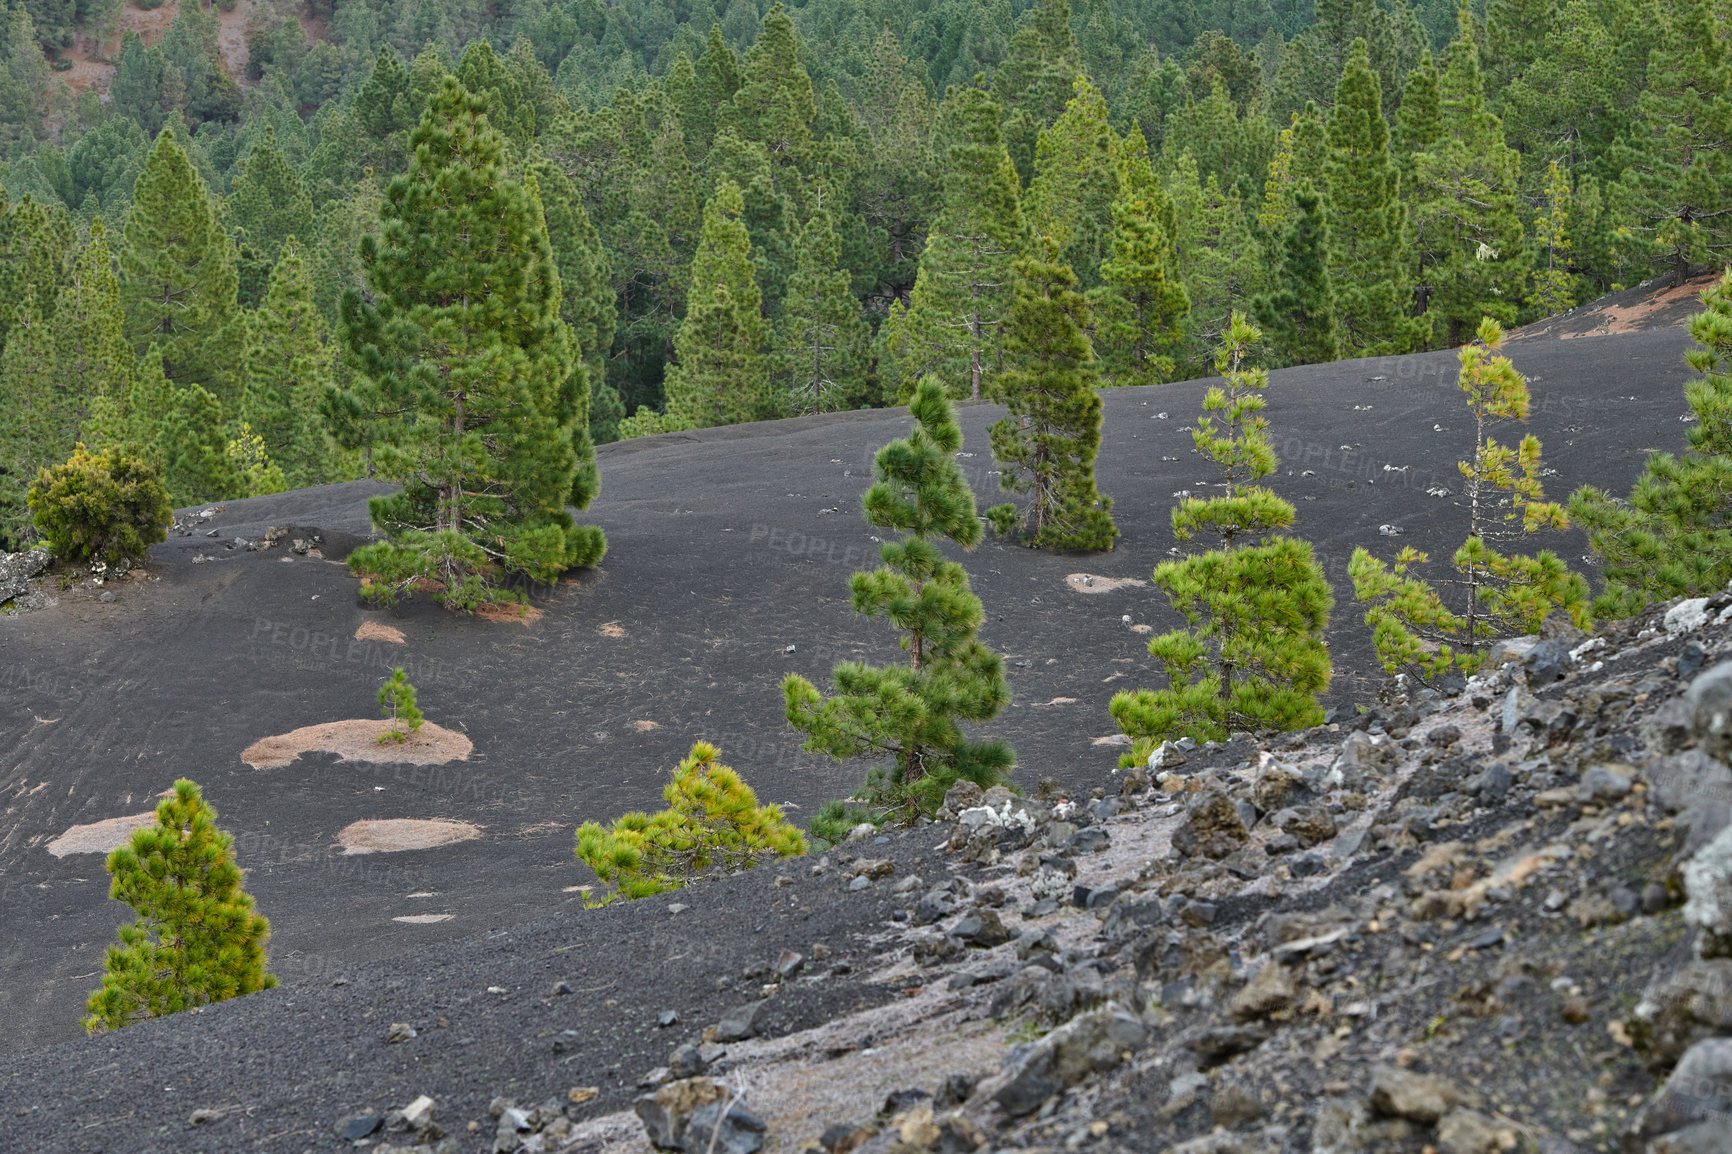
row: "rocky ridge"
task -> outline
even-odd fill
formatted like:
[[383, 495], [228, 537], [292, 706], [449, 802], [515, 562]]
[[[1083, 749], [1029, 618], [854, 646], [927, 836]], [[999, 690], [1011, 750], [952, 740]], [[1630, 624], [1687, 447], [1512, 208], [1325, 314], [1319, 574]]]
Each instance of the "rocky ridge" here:
[[[961, 784], [946, 800], [941, 861], [918, 877], [861, 835], [808, 867], [845, 895], [889, 889], [899, 904], [875, 938], [872, 981], [902, 989], [897, 1001], [778, 1039], [756, 1039], [751, 1002], [646, 1074], [635, 1110], [574, 1123], [556, 1100], [537, 1109], [547, 1126], [521, 1125], [504, 1102], [494, 1152], [656, 1148], [750, 1154], [766, 1143], [838, 1154], [958, 1154], [995, 1148], [1129, 1149], [1198, 1154], [1619, 1150], [1639, 1154], [1727, 1151], [1732, 1081], [1732, 592], [1663, 606], [1593, 638], [1551, 621], [1540, 636], [1507, 643], [1452, 696], [1392, 678], [1377, 704], [1342, 712], [1323, 727], [1262, 742], [1242, 733], [1222, 745], [1169, 744], [1085, 798], [1062, 797], [1049, 781], [1028, 797]], [[907, 1086], [863, 1110], [848, 1089], [874, 1052], [905, 1070]], [[785, 984], [825, 980], [825, 961], [793, 955], [754, 970], [766, 1002]]]

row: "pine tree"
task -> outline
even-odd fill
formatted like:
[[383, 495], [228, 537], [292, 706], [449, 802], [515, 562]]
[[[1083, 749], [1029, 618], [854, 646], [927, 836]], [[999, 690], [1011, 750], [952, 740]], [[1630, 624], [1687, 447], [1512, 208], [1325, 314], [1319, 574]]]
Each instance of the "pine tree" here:
[[1534, 259], [1534, 284], [1526, 303], [1542, 316], [1556, 316], [1576, 305], [1575, 288], [1576, 278], [1572, 271], [1572, 242], [1569, 230], [1570, 207], [1572, 196], [1568, 181], [1557, 162], [1553, 160], [1548, 169], [1543, 202], [1536, 214], [1533, 235]]
[[1085, 290], [1100, 285], [1100, 268], [1112, 226], [1112, 210], [1119, 193], [1119, 141], [1111, 126], [1104, 97], [1084, 76], [1076, 78], [1073, 95], [1056, 121], [1038, 136], [1034, 175], [1027, 192], [1024, 212], [1035, 235], [1049, 236], [1057, 243], [1059, 259], [1074, 270]]
[[235, 363], [238, 280], [230, 244], [218, 223], [205, 186], [171, 130], [165, 129], [150, 151], [134, 188], [134, 203], [126, 221], [118, 263], [127, 339], [140, 356], [153, 345], [160, 350], [168, 378], [178, 385], [197, 385], [207, 390], [230, 414], [239, 407], [239, 378]]
[[1284, 240], [1294, 215], [1293, 196], [1299, 187], [1309, 184], [1316, 188], [1326, 187], [1325, 166], [1328, 153], [1327, 136], [1321, 113], [1314, 102], [1307, 102], [1303, 110], [1293, 114], [1290, 126], [1281, 132], [1276, 153], [1270, 164], [1264, 186], [1265, 198], [1257, 219], [1257, 226], [1265, 236], [1267, 243], [1278, 249]]
[[274, 264], [287, 238], [313, 235], [315, 216], [313, 203], [300, 177], [277, 145], [274, 132], [269, 125], [241, 163], [240, 171], [234, 178], [231, 194], [223, 206], [225, 219], [268, 264]]
[[1110, 516], [1112, 501], [1097, 491], [1094, 466], [1100, 443], [1103, 404], [1096, 390], [1095, 358], [1087, 335], [1093, 319], [1072, 270], [1060, 260], [1056, 240], [1043, 236], [1039, 255], [1022, 258], [1016, 265], [1015, 295], [1005, 335], [1007, 367], [998, 391], [1010, 414], [989, 429], [994, 455], [1002, 467], [1001, 488], [1030, 498], [1025, 510], [1007, 502], [986, 513], [998, 533], [1008, 536], [1018, 532], [1035, 548], [1109, 550], [1119, 533]]
[[1005, 114], [1003, 139], [1022, 186], [1032, 179], [1038, 136], [1060, 115], [1077, 79], [1085, 70], [1071, 25], [1069, 0], [1039, 0], [1026, 13], [1021, 24], [1011, 36], [1003, 62], [992, 73], [992, 95]]
[[1020, 208], [1018, 180], [999, 134], [999, 110], [985, 92], [973, 87], [951, 91], [940, 114], [949, 143], [942, 204], [933, 222], [908, 306], [892, 305], [885, 335], [902, 392], [911, 393], [916, 381], [931, 373], [946, 381], [954, 394], [977, 400], [992, 394], [994, 379], [1001, 366], [1000, 332], [1010, 305], [1012, 265], [1027, 249], [1031, 239]]
[[1244, 311], [1263, 289], [1269, 275], [1260, 249], [1251, 233], [1241, 201], [1232, 190], [1223, 190], [1214, 178], [1200, 185], [1195, 162], [1187, 155], [1174, 167], [1168, 186], [1175, 205], [1176, 232], [1175, 247], [1191, 307], [1178, 360], [1180, 380], [1189, 375], [1205, 375], [1214, 358], [1212, 353], [1227, 336], [1233, 311]]
[[1358, 601], [1370, 605], [1365, 614], [1379, 659], [1389, 673], [1409, 666], [1429, 679], [1455, 669], [1471, 675], [1483, 659], [1483, 647], [1494, 639], [1536, 632], [1549, 613], [1561, 609], [1581, 627], [1589, 624], [1587, 583], [1550, 550], [1531, 555], [1500, 553], [1506, 542], [1545, 528], [1566, 529], [1569, 522], [1561, 506], [1543, 500], [1541, 443], [1530, 433], [1516, 447], [1498, 443], [1490, 434], [1500, 424], [1527, 419], [1531, 399], [1525, 379], [1500, 352], [1504, 333], [1494, 320], [1485, 317], [1478, 330], [1478, 341], [1461, 348], [1459, 382], [1476, 422], [1475, 458], [1458, 464], [1465, 482], [1469, 535], [1452, 559], [1463, 591], [1461, 611], [1450, 610], [1434, 587], [1410, 572], [1428, 556], [1407, 546], [1388, 567], [1363, 548], [1356, 549], [1348, 567]]
[[584, 902], [593, 908], [623, 897], [629, 900], [670, 892], [696, 880], [741, 872], [771, 858], [805, 855], [808, 842], [774, 804], [760, 805], [754, 792], [733, 768], [719, 763], [720, 750], [700, 740], [674, 771], [662, 794], [670, 807], [653, 815], [637, 812], [625, 814], [607, 829], [592, 820], [577, 830], [576, 856], [590, 866], [603, 884], [616, 887], [611, 894]]
[[471, 609], [493, 596], [489, 588], [500, 572], [546, 582], [573, 566], [594, 564], [606, 547], [600, 529], [577, 526], [565, 508], [582, 473], [587, 383], [575, 363], [570, 332], [559, 316], [560, 280], [540, 205], [532, 192], [508, 178], [501, 167], [502, 141], [485, 119], [484, 102], [447, 76], [411, 139], [416, 158], [408, 173], [392, 180], [381, 209], [383, 236], [362, 238], [362, 258], [373, 299], [349, 290], [343, 298], [341, 335], [368, 387], [331, 400], [348, 421], [372, 417], [378, 441], [373, 458], [378, 476], [403, 482], [404, 490], [369, 502], [370, 518], [389, 538], [351, 554], [350, 567], [365, 577], [363, 590], [386, 598], [405, 595], [423, 578], [442, 583], [440, 596], [449, 607]]
[[1696, 344], [1685, 357], [1701, 378], [1686, 385], [1685, 394], [1696, 420], [1687, 430], [1688, 449], [1680, 456], [1662, 453], [1651, 455], [1627, 502], [1616, 500], [1599, 488], [1585, 487], [1571, 496], [1570, 514], [1587, 532], [1590, 545], [1602, 561], [1606, 587], [1594, 607], [1598, 615], [1614, 618], [1631, 617], [1647, 604], [1677, 597], [1708, 596], [1732, 582], [1732, 274], [1731, 270], [1703, 295], [1704, 311], [1691, 319], [1690, 330]]
[[738, 185], [724, 180], [705, 207], [703, 230], [692, 268], [688, 312], [674, 340], [676, 362], [668, 367], [665, 379], [667, 414], [687, 428], [730, 424], [759, 419], [771, 414], [770, 363], [764, 352], [769, 330], [761, 314], [761, 298], [752, 263], [750, 239], [743, 219], [744, 205]]
[[963, 441], [945, 386], [931, 378], [921, 383], [909, 408], [916, 424], [909, 437], [893, 441], [876, 455], [876, 480], [863, 499], [866, 521], [877, 528], [898, 530], [904, 537], [881, 545], [882, 568], [853, 574], [850, 585], [855, 612], [884, 617], [901, 632], [908, 665], [875, 667], [851, 661], [834, 667], [838, 695], [825, 699], [807, 679], [792, 673], [783, 682], [789, 724], [807, 734], [806, 749], [840, 758], [890, 758], [892, 765], [869, 776], [860, 798], [910, 817], [936, 808], [951, 785], [964, 778], [986, 787], [1002, 782], [1014, 764], [1014, 752], [1004, 742], [969, 740], [958, 723], [987, 721], [998, 715], [1010, 699], [1001, 657], [976, 638], [984, 612], [961, 565], [944, 557], [936, 539], [945, 538], [967, 550], [979, 542], [982, 533], [973, 495], [954, 458]]
[[138, 918], [119, 929], [120, 945], [109, 947], [102, 987], [90, 995], [83, 1025], [92, 1034], [275, 987], [278, 980], [266, 971], [269, 923], [256, 909], [235, 859], [232, 837], [216, 828], [216, 810], [203, 800], [199, 786], [185, 778], [175, 781], [174, 796], [158, 803], [155, 825], [135, 831], [129, 843], [114, 850], [107, 859], [112, 899], [128, 902]]
[[1415, 162], [1415, 202], [1409, 248], [1418, 255], [1417, 292], [1450, 343], [1458, 342], [1474, 331], [1483, 315], [1508, 323], [1514, 320], [1522, 273], [1522, 221], [1516, 203], [1520, 179], [1520, 156], [1506, 146], [1500, 120], [1487, 111], [1471, 12], [1463, 9], [1459, 34], [1449, 47], [1441, 80], [1442, 134]]
[[1672, 269], [1674, 285], [1683, 285], [1691, 262], [1723, 263], [1732, 251], [1732, 56], [1726, 44], [1725, 11], [1713, 0], [1676, 0], [1670, 7], [1667, 30], [1649, 60], [1646, 87], [1637, 100], [1637, 119], [1629, 144], [1613, 153], [1635, 198], [1635, 209], [1653, 245], [1653, 260]]
[[270, 279], [268, 295], [252, 323], [252, 340], [246, 351], [246, 384], [241, 418], [262, 441], [266, 455], [280, 468], [289, 488], [302, 488], [331, 481], [332, 455], [320, 408], [332, 383], [331, 358], [324, 321], [312, 301], [312, 288], [299, 242], [292, 236], [286, 239]]
[[1406, 80], [1397, 117], [1395, 148], [1401, 172], [1404, 196], [1410, 199], [1413, 192], [1415, 156], [1430, 151], [1443, 134], [1442, 108], [1438, 74], [1431, 52], [1427, 50]]
[[403, 667], [395, 667], [393, 673], [381, 686], [377, 695], [382, 717], [388, 718], [391, 724], [377, 737], [379, 743], [392, 742], [401, 744], [424, 724], [424, 715], [418, 707], [416, 689], [408, 680]]
[[791, 278], [776, 331], [777, 353], [781, 363], [780, 373], [790, 395], [793, 412], [814, 413], [842, 409], [863, 392], [870, 336], [857, 299], [851, 294], [848, 270], [839, 267], [841, 249], [826, 211], [814, 214], [801, 233], [795, 275]]
[[740, 82], [723, 120], [744, 138], [765, 145], [776, 173], [777, 190], [785, 195], [799, 194], [802, 179], [810, 176], [815, 158], [812, 127], [817, 111], [811, 79], [799, 58], [799, 36], [780, 0], [765, 14], [758, 36], [746, 56]]
[[1150, 384], [1169, 379], [1174, 369], [1173, 352], [1183, 335], [1183, 322], [1191, 307], [1180, 275], [1174, 241], [1177, 230], [1173, 200], [1154, 175], [1140, 128], [1133, 128], [1122, 149], [1118, 200], [1114, 202], [1110, 252], [1100, 268], [1104, 286], [1092, 295], [1099, 327], [1095, 341], [1112, 384]]
[[1407, 353], [1422, 342], [1430, 326], [1406, 315], [1411, 293], [1405, 266], [1405, 207], [1401, 201], [1399, 172], [1390, 155], [1388, 128], [1382, 112], [1380, 83], [1370, 68], [1365, 41], [1355, 40], [1336, 92], [1335, 105], [1328, 119], [1328, 153], [1325, 167], [1330, 239], [1328, 254], [1329, 271], [1334, 283], [1342, 349], [1340, 356], [1371, 356]]
[[1288, 231], [1276, 289], [1253, 304], [1254, 315], [1278, 353], [1287, 364], [1299, 365], [1328, 362], [1340, 356], [1341, 329], [1338, 323], [1338, 293], [1327, 263], [1327, 255], [1331, 252], [1329, 224], [1319, 195], [1308, 186], [1298, 189], [1294, 198], [1298, 214]]
[[69, 436], [76, 444], [76, 428], [67, 428], [69, 415], [49, 381], [54, 357], [46, 323], [40, 319], [33, 292], [29, 292], [14, 318], [11, 335], [0, 358], [0, 535], [11, 548], [21, 548], [31, 535], [27, 493], [40, 468], [61, 462], [71, 455], [71, 445], [62, 446]]
[[1172, 512], [1173, 536], [1182, 543], [1201, 533], [1219, 536], [1220, 547], [1158, 565], [1152, 577], [1190, 626], [1153, 638], [1148, 651], [1162, 662], [1169, 683], [1167, 689], [1122, 692], [1114, 696], [1109, 711], [1134, 744], [1120, 762], [1126, 767], [1142, 764], [1161, 741], [1170, 739], [1223, 740], [1234, 730], [1292, 730], [1319, 723], [1323, 715], [1316, 696], [1327, 689], [1333, 669], [1323, 635], [1333, 603], [1328, 583], [1307, 542], [1281, 534], [1295, 519], [1294, 507], [1258, 483], [1279, 465], [1262, 413], [1267, 372], [1247, 366], [1249, 351], [1262, 337], [1241, 313], [1234, 313], [1216, 362], [1224, 384], [1209, 388], [1193, 439], [1199, 453], [1216, 463], [1225, 479], [1220, 497], [1186, 497]]
[[[599, 443], [597, 413], [610, 413], [620, 408], [618, 393], [606, 381], [606, 362], [614, 340], [618, 317], [610, 257], [586, 210], [579, 190], [551, 160], [538, 156], [528, 167], [528, 176], [536, 183], [562, 284], [561, 315], [570, 327], [589, 386], [589, 427], [593, 440]], [[618, 414], [610, 418], [614, 426], [605, 440], [616, 438]]]

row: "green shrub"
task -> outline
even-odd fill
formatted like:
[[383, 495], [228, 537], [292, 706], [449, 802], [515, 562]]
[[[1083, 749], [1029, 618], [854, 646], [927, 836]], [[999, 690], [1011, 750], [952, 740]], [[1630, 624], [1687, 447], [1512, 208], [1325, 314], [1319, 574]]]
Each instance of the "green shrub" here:
[[734, 769], [717, 763], [719, 749], [699, 740], [676, 769], [663, 794], [670, 807], [653, 815], [639, 812], [625, 814], [609, 828], [589, 821], [577, 830], [576, 854], [614, 891], [585, 904], [602, 905], [621, 897], [635, 899], [672, 891], [692, 881], [748, 870], [770, 856], [799, 856], [808, 852], [805, 836], [784, 818], [778, 805], [759, 805], [754, 793]]
[[278, 981], [266, 971], [265, 947], [271, 928], [243, 887], [243, 874], [235, 862], [232, 837], [215, 827], [216, 810], [203, 801], [198, 785], [183, 778], [175, 783], [175, 795], [158, 804], [155, 825], [134, 831], [130, 842], [114, 850], [107, 859], [112, 898], [129, 903], [137, 914], [136, 922], [119, 928], [120, 945], [108, 947], [103, 985], [89, 996], [84, 1027], [92, 1034], [273, 987]]
[[40, 470], [26, 497], [36, 526], [57, 558], [73, 561], [97, 560], [111, 566], [143, 557], [150, 545], [166, 540], [166, 527], [173, 515], [167, 489], [136, 445], [112, 446], [92, 455], [81, 443], [66, 464]]
[[853, 828], [863, 823], [868, 823], [877, 826], [882, 824], [888, 817], [885, 811], [854, 802], [831, 800], [822, 805], [809, 824], [809, 831], [814, 838], [832, 844], [840, 843]]

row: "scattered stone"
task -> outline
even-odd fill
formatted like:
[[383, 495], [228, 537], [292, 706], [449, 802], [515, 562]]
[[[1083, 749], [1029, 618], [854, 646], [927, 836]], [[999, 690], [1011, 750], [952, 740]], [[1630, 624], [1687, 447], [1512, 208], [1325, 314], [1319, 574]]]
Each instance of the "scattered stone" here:
[[1713, 841], [1696, 852], [1684, 869], [1684, 886], [1687, 897], [1684, 913], [1685, 922], [1700, 928], [1702, 934], [1696, 949], [1702, 958], [1732, 957], [1732, 826], [1727, 826]]
[[1633, 1023], [1637, 1046], [1653, 1069], [1660, 1071], [1672, 1068], [1692, 1045], [1710, 1036], [1732, 1034], [1732, 959], [1719, 958], [1691, 961], [1681, 969], [1655, 978], [1648, 986], [1634, 1012]]
[[1576, 788], [1575, 798], [1580, 804], [1594, 803], [1603, 804], [1619, 800], [1628, 795], [1632, 787], [1632, 777], [1628, 766], [1613, 766], [1603, 765], [1591, 767], [1584, 772]]
[[1492, 1119], [1476, 1110], [1457, 1108], [1444, 1115], [1438, 1125], [1438, 1154], [1491, 1154], [1516, 1148], [1516, 1135], [1513, 1129], [1498, 1126]]
[[384, 1116], [376, 1113], [361, 1113], [347, 1116], [336, 1123], [335, 1131], [339, 1139], [352, 1142], [369, 1137], [383, 1125]]
[[1570, 671], [1573, 665], [1569, 644], [1559, 640], [1540, 640], [1521, 659], [1530, 687], [1548, 685], [1564, 678]]
[[1245, 1022], [1267, 1017], [1291, 1007], [1297, 1000], [1297, 987], [1292, 977], [1284, 967], [1272, 961], [1263, 965], [1246, 985], [1235, 994], [1228, 1004], [1229, 1011], [1236, 1020]]
[[1207, 1069], [1224, 1063], [1237, 1055], [1254, 1049], [1269, 1039], [1269, 1030], [1259, 1026], [1245, 1025], [1216, 1027], [1207, 1030], [1187, 1043], [1187, 1048], [1197, 1055], [1201, 1065]]
[[1462, 732], [1459, 726], [1452, 724], [1448, 724], [1431, 729], [1426, 735], [1426, 739], [1430, 745], [1447, 748], [1454, 745], [1461, 740]]
[[1659, 1092], [1632, 1117], [1625, 1133], [1626, 1149], [1640, 1149], [1642, 1141], [1708, 1121], [1720, 1126], [1723, 1138], [1726, 1115], [1732, 1111], [1732, 1038], [1716, 1037], [1697, 1042], [1684, 1054]]
[[768, 1002], [756, 1001], [735, 1008], [727, 1012], [717, 1024], [714, 1041], [722, 1044], [743, 1041], [755, 1037], [761, 1027], [763, 1016]]
[[584, 1104], [599, 1097], [599, 1087], [593, 1086], [571, 1087], [568, 1093], [568, 1101], [574, 1104]]
[[1140, 1050], [1148, 1037], [1141, 1019], [1119, 1006], [1107, 1006], [1078, 1016], [1028, 1047], [1005, 1074], [999, 1076], [991, 1095], [1010, 1117], [1020, 1117], [1034, 1112], [1049, 1098], [1073, 1086], [1089, 1075], [1115, 1067], [1124, 1053]]
[[0, 553], [0, 603], [6, 602], [25, 592], [31, 579], [39, 575], [52, 560], [51, 554], [45, 549], [39, 547], [16, 553]]
[[762, 1147], [767, 1127], [725, 1085], [704, 1077], [695, 1077], [670, 1083], [635, 1100], [634, 1108], [652, 1145], [659, 1149], [682, 1151], [693, 1154], [753, 1154]]
[[417, 1032], [413, 1026], [408, 1023], [400, 1022], [394, 1022], [389, 1025], [386, 1037], [387, 1043], [402, 1043], [417, 1037]]
[[805, 955], [791, 949], [782, 951], [773, 967], [775, 974], [784, 979], [792, 978], [806, 963]]
[[1374, 1069], [1369, 1103], [1376, 1112], [1430, 1125], [1435, 1124], [1455, 1106], [1478, 1106], [1477, 1096], [1463, 1091], [1444, 1079], [1412, 1072], [1396, 1066], [1382, 1065]]
[[971, 946], [990, 949], [1009, 941], [1015, 936], [1004, 926], [998, 914], [990, 908], [976, 908], [958, 921], [951, 931], [954, 936]]
[[1218, 859], [1226, 857], [1246, 841], [1248, 834], [1237, 808], [1223, 791], [1213, 790], [1203, 794], [1187, 808], [1184, 822], [1173, 832], [1171, 841], [1174, 848], [1188, 857], [1202, 856]]
[[849, 1154], [877, 1136], [879, 1132], [876, 1126], [869, 1124], [840, 1123], [828, 1127], [820, 1137], [819, 1142], [826, 1154]]
[[1151, 752], [1146, 762], [1147, 768], [1151, 771], [1172, 769], [1185, 764], [1186, 760], [1177, 744], [1171, 741], [1164, 741]]
[[1723, 661], [1695, 678], [1684, 696], [1683, 702], [1688, 714], [1691, 729], [1702, 751], [1712, 757], [1732, 763], [1732, 661]]

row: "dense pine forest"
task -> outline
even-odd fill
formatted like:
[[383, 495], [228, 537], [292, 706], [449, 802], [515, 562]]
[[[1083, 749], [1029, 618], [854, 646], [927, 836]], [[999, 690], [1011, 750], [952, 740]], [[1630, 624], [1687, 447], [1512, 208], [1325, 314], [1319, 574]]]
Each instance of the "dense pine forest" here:
[[[77, 446], [138, 445], [179, 506], [365, 476], [448, 478], [433, 498], [412, 488], [374, 518], [438, 535], [472, 517], [515, 526], [486, 547], [524, 573], [550, 573], [600, 556], [600, 535], [571, 522], [596, 491], [593, 444], [661, 431], [907, 401], [930, 373], [957, 399], [989, 398], [1064, 361], [1087, 389], [1208, 376], [1236, 311], [1262, 332], [1253, 360], [1268, 367], [1460, 345], [1489, 317], [1507, 326], [1732, 253], [1732, 4], [1725, 0], [1493, 0], [1486, 6], [1392, 0], [762, 0], [317, 0], [181, 6], [142, 40], [118, 0], [7, 0], [0, 26], [0, 281], [0, 546], [32, 535], [26, 488]], [[493, 401], [467, 413], [450, 380], [483, 373]], [[426, 570], [429, 559], [378, 557], [378, 580]], [[220, 39], [239, 20], [244, 67]]]

